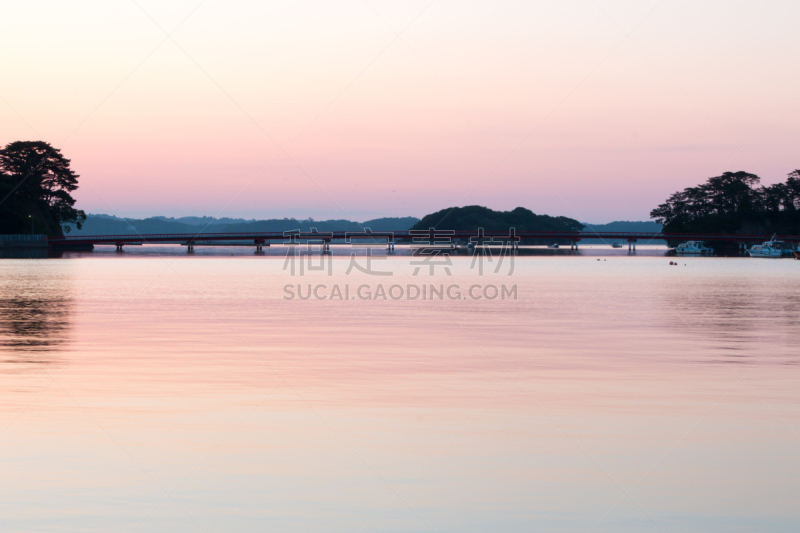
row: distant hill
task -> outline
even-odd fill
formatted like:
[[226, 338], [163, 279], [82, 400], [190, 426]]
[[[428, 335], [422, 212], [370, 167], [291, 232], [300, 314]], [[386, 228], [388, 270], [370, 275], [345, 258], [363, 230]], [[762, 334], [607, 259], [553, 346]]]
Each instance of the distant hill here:
[[200, 225], [198, 226], [210, 225], [231, 224], [252, 222], [252, 220], [237, 218], [232, 218], [224, 217], [219, 219], [212, 217], [204, 216], [200, 217], [194, 216], [188, 216], [177, 218], [167, 217], [153, 217], [172, 222], [177, 222], [190, 225]]
[[[643, 232], [660, 233], [662, 229], [662, 225], [653, 221], [616, 221], [605, 224], [591, 224], [585, 223], [584, 231], [621, 232]], [[588, 244], [604, 243], [607, 241], [599, 239], [583, 239], [581, 242]], [[661, 244], [666, 241], [653, 239], [652, 241], [647, 241], [647, 243], [656, 244]], [[639, 241], [640, 243], [645, 243], [645, 241]]]
[[289, 219], [250, 220], [225, 218], [217, 219], [213, 217], [184, 217], [180, 218], [154, 217], [143, 219], [127, 219], [101, 214], [89, 214], [81, 230], [73, 229], [69, 235], [128, 235], [162, 233], [192, 233], [196, 232], [211, 233], [242, 232], [280, 232], [300, 229], [307, 232], [312, 226], [321, 232], [330, 231], [363, 231], [364, 227], [376, 231], [403, 231], [408, 229], [420, 220], [414, 217], [381, 218], [360, 222], [344, 220], [334, 220], [316, 221], [312, 219], [303, 220]]
[[565, 217], [554, 217], [547, 215], [538, 215], [527, 209], [519, 207], [511, 211], [495, 211], [485, 207], [476, 205], [470, 206], [449, 208], [427, 215], [414, 225], [412, 229], [421, 230], [433, 227], [440, 230], [451, 230], [474, 231], [481, 227], [488, 231], [507, 231], [512, 227], [519, 231], [580, 231], [584, 225], [573, 219]]
[[575, 220], [564, 217], [553, 217], [546, 215], [537, 215], [522, 207], [509, 212], [495, 211], [481, 206], [468, 206], [461, 208], [447, 209], [428, 215], [421, 220], [414, 217], [379, 218], [361, 222], [345, 220], [299, 220], [291, 218], [283, 219], [252, 220], [228, 218], [200, 217], [188, 217], [172, 218], [160, 216], [143, 219], [126, 219], [104, 214], [89, 214], [81, 230], [72, 229], [70, 235], [129, 235], [159, 233], [192, 233], [201, 231], [206, 233], [241, 232], [281, 232], [299, 229], [305, 231], [313, 227], [320, 231], [362, 231], [365, 227], [375, 231], [404, 231], [410, 229], [427, 229], [434, 226], [440, 229], [459, 229], [474, 231], [481, 227], [489, 231], [507, 231], [512, 226], [518, 231], [555, 231], [574, 230], [583, 225], [586, 231], [661, 232], [661, 225], [652, 221], [641, 222], [619, 221], [603, 224], [582, 224]]
[[598, 231], [621, 232], [652, 232], [656, 233], [661, 232], [662, 225], [653, 221], [616, 221], [605, 224], [594, 224], [584, 223], [585, 226], [584, 231]]

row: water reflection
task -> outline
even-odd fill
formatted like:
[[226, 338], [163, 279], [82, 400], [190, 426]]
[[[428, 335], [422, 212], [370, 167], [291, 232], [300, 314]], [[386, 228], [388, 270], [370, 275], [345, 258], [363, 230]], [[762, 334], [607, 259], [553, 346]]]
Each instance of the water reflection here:
[[61, 273], [42, 271], [38, 269], [31, 269], [29, 264], [12, 262], [4, 265], [2, 282], [0, 282], [0, 352], [6, 354], [2, 362], [31, 362], [30, 358], [20, 354], [35, 352], [39, 353], [57, 349], [66, 342], [71, 325], [70, 318], [73, 306], [70, 277]]
[[69, 313], [72, 301], [63, 298], [46, 300], [38, 299], [12, 298], [2, 298], [0, 302], [0, 346], [26, 351], [35, 351], [51, 349], [63, 343], [69, 326]]
[[[787, 272], [767, 272], [764, 262], [744, 260], [727, 263], [727, 270], [715, 266], [725, 264], [718, 261], [699, 276], [688, 271], [684, 276], [677, 269], [664, 276], [660, 289], [659, 305], [672, 312], [663, 314], [675, 336], [693, 339], [696, 344], [694, 357], [727, 363], [751, 362], [797, 364], [796, 350], [790, 333], [800, 327], [800, 304]], [[694, 267], [701, 263], [695, 262]]]
[[[244, 258], [245, 251], [190, 256], [178, 247], [149, 248], [183, 254], [169, 266], [153, 252], [96, 253], [60, 261], [0, 260], [0, 429], [2, 433], [3, 482], [0, 486], [0, 531], [64, 530], [261, 531], [266, 523], [281, 531], [428, 531], [420, 516], [440, 531], [631, 531], [658, 530], [634, 503], [640, 501], [654, 521], [682, 530], [799, 530], [800, 472], [793, 429], [800, 418], [799, 366], [795, 338], [800, 321], [797, 262], [686, 257], [677, 268], [665, 257], [519, 257], [511, 280], [519, 285], [519, 300], [284, 301], [283, 285], [300, 281], [284, 269], [283, 249], [269, 250], [273, 257]], [[344, 273], [349, 261], [340, 247], [333, 275], [309, 273], [302, 283], [377, 284], [372, 275]], [[417, 278], [427, 283], [494, 283], [493, 270], [481, 279], [464, 256], [453, 259], [454, 274]], [[34, 363], [38, 359], [71, 362], [62, 374]], [[165, 498], [152, 479], [174, 488], [175, 503]], [[631, 502], [614, 483], [631, 488]], [[393, 280], [406, 284], [398, 269]]]

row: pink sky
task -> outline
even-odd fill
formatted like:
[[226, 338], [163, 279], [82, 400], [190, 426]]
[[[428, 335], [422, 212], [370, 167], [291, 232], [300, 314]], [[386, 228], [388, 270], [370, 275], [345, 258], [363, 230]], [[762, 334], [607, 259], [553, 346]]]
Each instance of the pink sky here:
[[61, 148], [82, 178], [77, 207], [122, 216], [181, 215], [368, 219], [379, 216], [419, 216], [452, 205], [482, 204], [498, 210], [524, 206], [534, 211], [594, 222], [647, 219], [650, 210], [673, 192], [728, 170], [749, 170], [772, 184], [800, 165], [800, 71], [795, 67], [800, 50], [795, 23], [800, 17], [800, 3], [785, 1], [744, 2], [610, 1], [592, 0], [559, 3], [411, 1], [407, 2], [224, 2], [178, 2], [70, 2], [3, 2], [0, 16], [0, 144], [39, 137]]

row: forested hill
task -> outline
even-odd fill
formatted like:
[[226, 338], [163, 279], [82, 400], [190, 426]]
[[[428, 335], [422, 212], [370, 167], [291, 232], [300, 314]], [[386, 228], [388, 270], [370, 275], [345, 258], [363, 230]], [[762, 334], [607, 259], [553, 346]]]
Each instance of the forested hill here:
[[527, 209], [519, 207], [511, 211], [496, 211], [480, 206], [467, 206], [444, 209], [424, 217], [414, 225], [412, 229], [421, 230], [432, 228], [444, 230], [476, 231], [479, 227], [487, 231], [507, 231], [512, 228], [519, 232], [524, 231], [580, 231], [584, 225], [576, 220], [560, 216], [538, 215]]
[[206, 217], [189, 217], [177, 218], [155, 217], [143, 219], [126, 219], [100, 214], [88, 214], [81, 230], [73, 229], [70, 235], [128, 235], [162, 233], [188, 233], [201, 232], [205, 233], [250, 232], [279, 232], [297, 230], [308, 231], [312, 226], [321, 232], [332, 231], [362, 231], [366, 227], [374, 231], [384, 231], [407, 230], [420, 219], [414, 217], [381, 218], [360, 222], [344, 220], [332, 220], [316, 221], [312, 219], [298, 220], [291, 218], [282, 219], [252, 220]]
[[789, 173], [785, 182], [761, 187], [759, 176], [744, 171], [726, 172], [719, 176], [708, 178], [705, 183], [676, 192], [650, 213], [651, 217], [664, 224], [663, 231], [676, 233], [699, 232], [734, 234], [800, 234], [800, 169]]

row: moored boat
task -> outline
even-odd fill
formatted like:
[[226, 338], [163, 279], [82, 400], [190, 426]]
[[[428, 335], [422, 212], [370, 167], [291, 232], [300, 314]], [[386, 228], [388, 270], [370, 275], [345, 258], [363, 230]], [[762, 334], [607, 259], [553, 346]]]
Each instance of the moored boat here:
[[688, 242], [680, 244], [673, 249], [671, 251], [677, 255], [712, 255], [714, 252], [714, 248], [706, 247], [702, 241], [688, 241]]
[[776, 240], [776, 235], [773, 235], [772, 239], [763, 243], [760, 245], [753, 245], [747, 250], [750, 257], [773, 258], [792, 257], [794, 251], [789, 243]]

